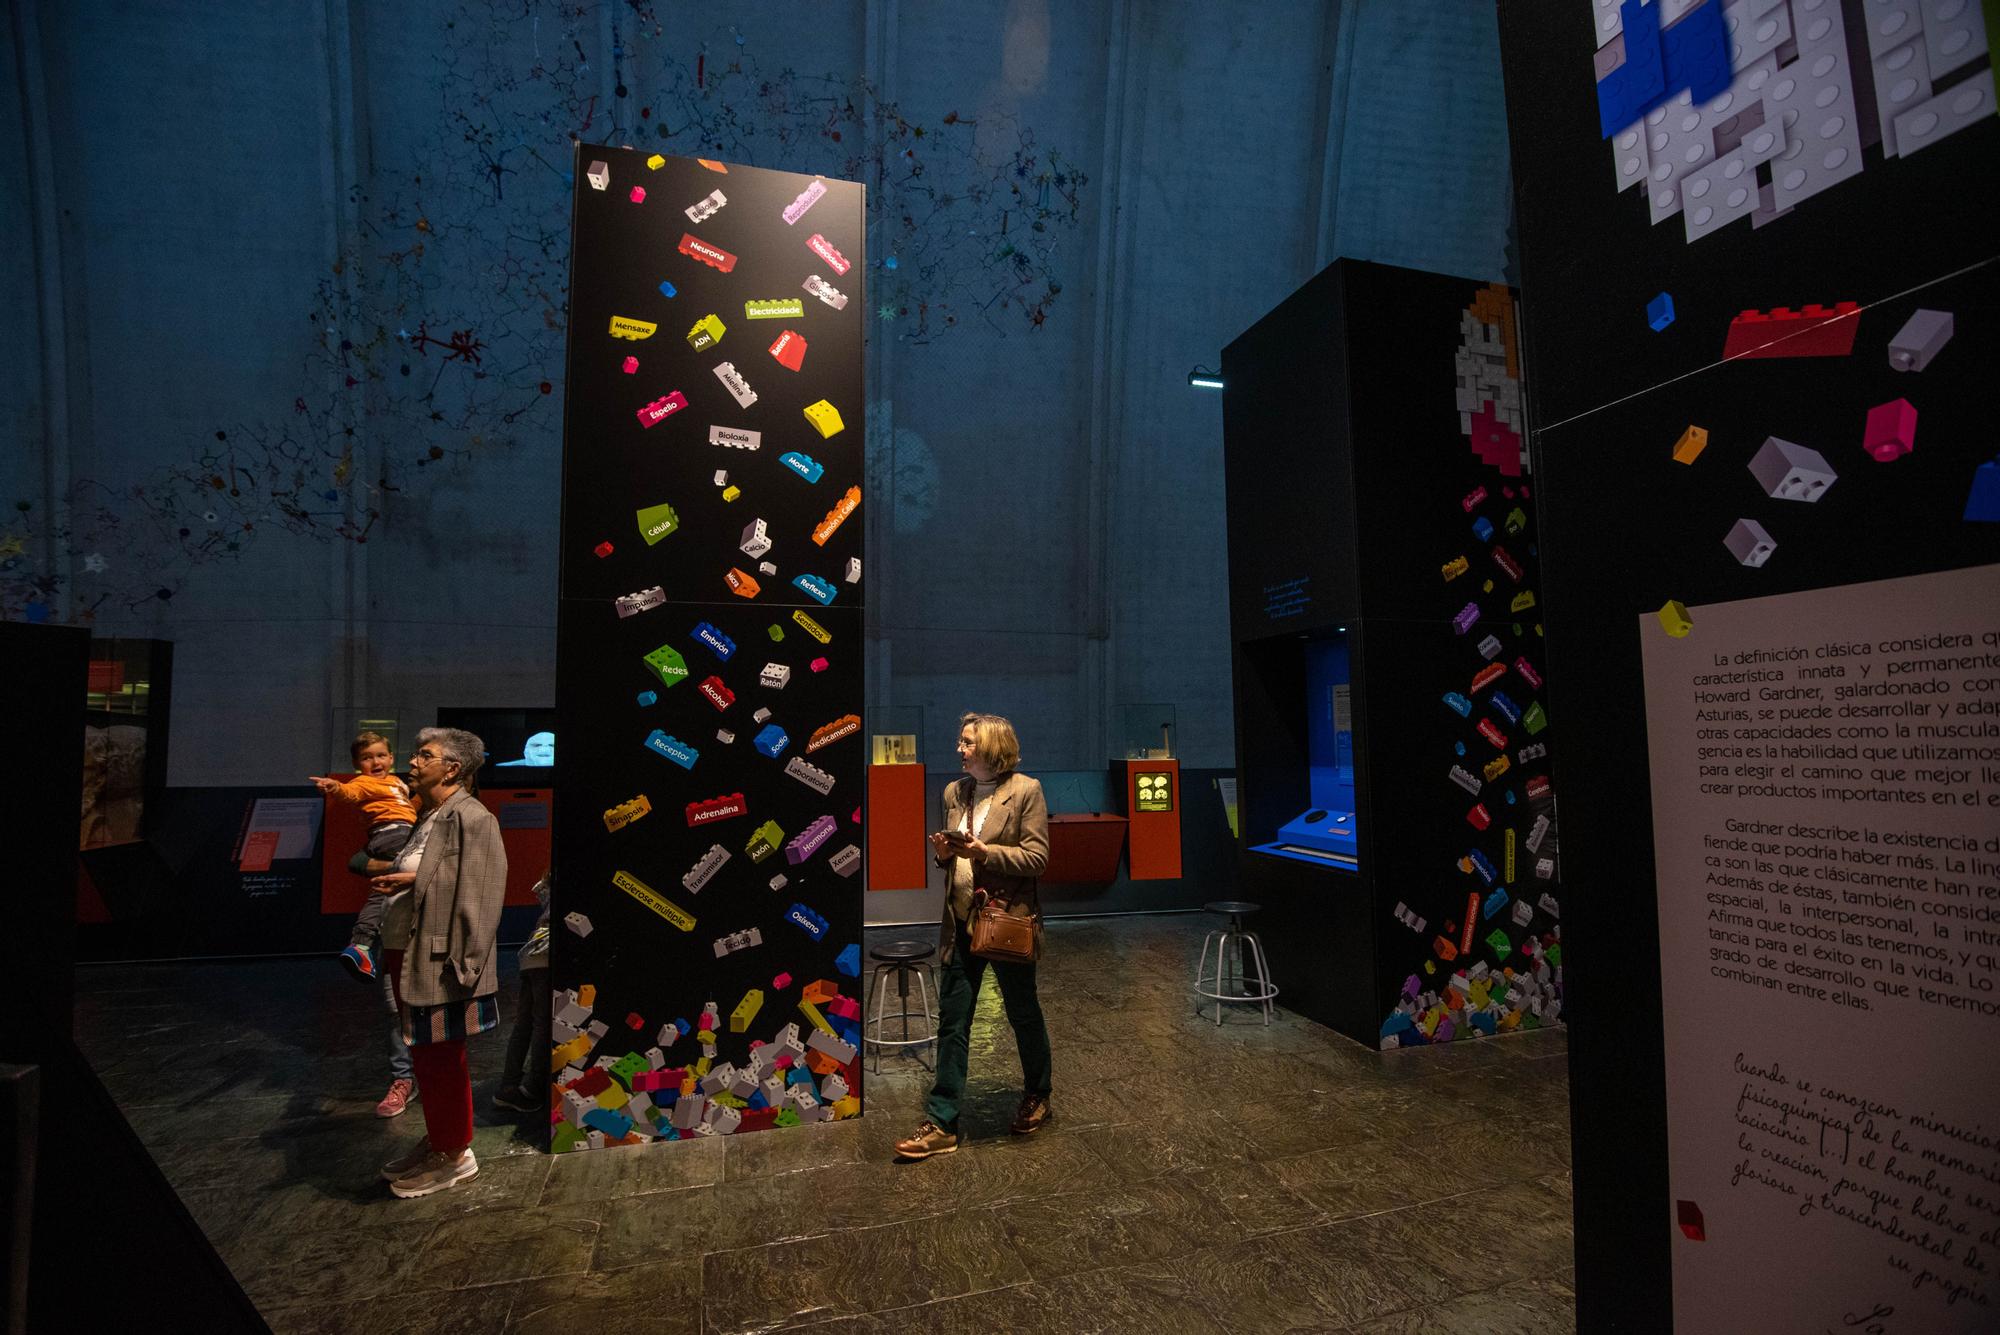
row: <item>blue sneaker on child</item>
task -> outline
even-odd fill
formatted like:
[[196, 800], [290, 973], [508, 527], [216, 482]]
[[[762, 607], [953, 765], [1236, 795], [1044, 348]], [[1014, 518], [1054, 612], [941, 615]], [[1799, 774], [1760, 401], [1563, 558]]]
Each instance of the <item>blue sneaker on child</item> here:
[[365, 945], [351, 945], [341, 951], [338, 959], [356, 981], [367, 983], [376, 980], [376, 968], [370, 950]]

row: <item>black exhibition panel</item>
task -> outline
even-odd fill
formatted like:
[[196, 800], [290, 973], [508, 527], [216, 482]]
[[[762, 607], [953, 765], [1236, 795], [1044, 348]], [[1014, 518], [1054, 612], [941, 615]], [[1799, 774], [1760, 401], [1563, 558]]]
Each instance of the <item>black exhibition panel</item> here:
[[[1533, 453], [1546, 562], [1548, 655], [1564, 720], [1588, 723], [1589, 745], [1564, 747], [1555, 765], [1565, 807], [1564, 874], [1571, 932], [1591, 945], [1566, 975], [1583, 1018], [1569, 1035], [1579, 1330], [1672, 1331], [1672, 1248], [1719, 1244], [1677, 1224], [1670, 1175], [1658, 888], [1641, 636], [1659, 634], [1669, 600], [1687, 608], [2000, 562], [2000, 525], [1964, 519], [1976, 464], [1994, 450], [1991, 383], [2000, 337], [1987, 315], [2000, 304], [1990, 193], [2000, 134], [1991, 112], [1921, 151], [1892, 156], [1867, 131], [1896, 90], [1886, 65], [1874, 63], [1862, 6], [1779, 5], [1766, 16], [1787, 42], [1771, 52], [1773, 99], [1814, 78], [1797, 42], [1843, 43], [1865, 135], [1853, 152], [1834, 147], [1848, 130], [1832, 104], [1851, 91], [1827, 82], [1789, 129], [1807, 149], [1761, 170], [1762, 210], [1715, 226], [1690, 175], [1662, 218], [1651, 171], [1623, 190], [1625, 151], [1604, 134], [1595, 84], [1610, 66], [1589, 5], [1506, 2], [1499, 7], [1517, 215]], [[1840, 477], [1814, 504], [1768, 504], [1745, 464], [1774, 433], [1820, 449]], [[1764, 319], [1844, 302], [1861, 307], [1844, 325], [1851, 355], [1741, 354]], [[1950, 345], [1920, 376], [1898, 371], [1884, 354], [1893, 336], [1922, 307], [1958, 314]], [[1886, 465], [1862, 452], [1862, 423], [1872, 408], [1903, 395], [1922, 399], [1916, 450]], [[1760, 517], [1777, 550], [1748, 564], [1723, 541], [1744, 515]], [[1854, 174], [1777, 212], [1771, 191], [1824, 169]], [[1644, 133], [1664, 147], [1687, 111], [1684, 93]], [[1685, 430], [1706, 429], [1706, 453], [1690, 465], [1673, 457]], [[1742, 1036], [1715, 1033], [1725, 1063]], [[1886, 7], [1897, 25], [1916, 17], [1909, 5]], [[1727, 110], [1763, 115], [1743, 98]]]
[[[556, 990], [556, 1149], [791, 1125], [859, 1111], [858, 1022], [864, 748], [860, 488], [864, 466], [864, 189], [849, 182], [581, 144], [576, 153], [562, 507], [557, 702], [563, 794], [556, 816], [552, 983]], [[767, 1080], [787, 1037], [800, 1054]]]
[[1542, 658], [1533, 486], [1521, 448], [1518, 337], [1511, 293], [1470, 280], [1342, 259], [1323, 271], [1223, 351], [1242, 898], [1264, 904], [1259, 927], [1284, 1004], [1369, 1046], [1408, 1047], [1496, 1035], [1560, 1022], [1562, 953]]

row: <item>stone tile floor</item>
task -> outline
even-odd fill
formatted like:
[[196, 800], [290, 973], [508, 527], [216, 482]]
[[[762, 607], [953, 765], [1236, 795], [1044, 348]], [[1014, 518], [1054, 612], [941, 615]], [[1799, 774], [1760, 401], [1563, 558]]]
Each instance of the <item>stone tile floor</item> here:
[[1357, 1335], [1573, 1331], [1566, 1037], [1558, 1030], [1382, 1055], [1282, 1011], [1267, 1029], [1252, 1007], [1232, 1008], [1224, 1026], [1196, 1018], [1187, 988], [1205, 919], [1170, 916], [1051, 923], [1040, 983], [1056, 1054], [1056, 1121], [1031, 1139], [1006, 1134], [1020, 1079], [1012, 1041], [989, 981], [975, 1024], [964, 1149], [920, 1164], [895, 1164], [889, 1146], [917, 1122], [929, 1076], [910, 1055], [886, 1058], [861, 1120], [739, 1137], [549, 1157], [521, 1121], [489, 1110], [504, 1037], [472, 1041], [481, 1174], [463, 1187], [414, 1202], [392, 1198], [375, 1169], [421, 1136], [420, 1110], [387, 1122], [371, 1114], [387, 1082], [378, 994], [349, 982], [332, 960], [90, 967], [79, 971], [79, 1040], [137, 1131], [251, 1297], [278, 1331], [764, 1331], [810, 1325], [823, 1332], [1345, 1331]]

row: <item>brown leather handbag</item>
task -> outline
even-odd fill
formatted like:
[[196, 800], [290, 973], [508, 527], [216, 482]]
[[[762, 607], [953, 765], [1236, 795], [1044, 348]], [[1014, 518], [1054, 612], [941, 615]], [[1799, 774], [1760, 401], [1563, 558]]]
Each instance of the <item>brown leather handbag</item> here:
[[992, 902], [981, 890], [969, 925], [970, 951], [974, 956], [993, 962], [1030, 964], [1038, 958], [1040, 941], [1037, 918], [1012, 916], [1003, 905]]

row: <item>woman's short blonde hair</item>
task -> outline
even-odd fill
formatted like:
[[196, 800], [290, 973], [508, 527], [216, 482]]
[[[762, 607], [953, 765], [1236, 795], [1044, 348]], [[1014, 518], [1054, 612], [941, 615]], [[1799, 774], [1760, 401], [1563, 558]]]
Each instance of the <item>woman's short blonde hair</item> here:
[[998, 777], [1017, 770], [1020, 763], [1020, 748], [1014, 727], [1008, 719], [994, 714], [968, 712], [961, 716], [961, 732], [966, 725], [972, 727], [975, 756]]

